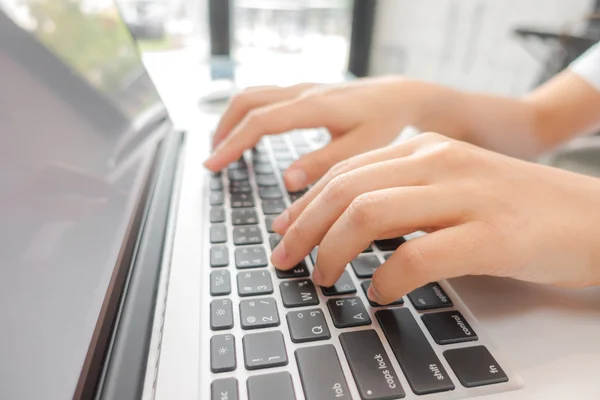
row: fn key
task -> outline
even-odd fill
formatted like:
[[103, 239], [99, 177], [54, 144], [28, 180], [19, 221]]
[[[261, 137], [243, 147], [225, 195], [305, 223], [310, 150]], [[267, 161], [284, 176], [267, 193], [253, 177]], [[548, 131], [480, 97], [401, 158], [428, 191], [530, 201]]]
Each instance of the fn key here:
[[443, 353], [448, 362], [460, 381], [462, 385], [469, 388], [473, 387], [506, 382], [508, 381], [508, 377], [485, 346], [475, 346], [473, 347], [467, 347], [448, 350]]

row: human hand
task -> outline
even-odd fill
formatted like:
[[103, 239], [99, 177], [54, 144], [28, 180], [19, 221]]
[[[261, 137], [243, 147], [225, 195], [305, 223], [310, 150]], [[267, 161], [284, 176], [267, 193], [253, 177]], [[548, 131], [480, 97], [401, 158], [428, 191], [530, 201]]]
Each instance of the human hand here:
[[273, 222], [273, 229], [284, 236], [270, 259], [277, 268], [290, 269], [319, 244], [318, 257], [313, 275], [314, 282], [322, 286], [331, 286], [337, 281], [347, 264], [374, 240], [392, 238], [423, 230], [431, 233], [402, 244], [385, 263], [376, 270], [368, 295], [375, 302], [386, 304], [429, 282], [465, 275], [493, 275], [540, 283], [576, 287], [600, 284], [600, 232], [599, 215], [600, 183], [597, 179], [511, 158], [435, 134], [424, 134], [399, 145], [359, 155], [336, 165], [314, 186]]
[[420, 83], [396, 77], [362, 79], [337, 85], [302, 84], [285, 88], [267, 87], [250, 89], [236, 96], [224, 114], [216, 130], [213, 143], [216, 147], [212, 156], [206, 161], [205, 166], [213, 171], [220, 170], [240, 157], [245, 150], [255, 145], [263, 135], [277, 134], [296, 129], [326, 127], [332, 136], [331, 142], [323, 148], [302, 157], [291, 165], [284, 176], [287, 189], [294, 191], [299, 190], [316, 181], [334, 164], [355, 155], [384, 146], [392, 142], [404, 127], [412, 123], [418, 112], [414, 87]]

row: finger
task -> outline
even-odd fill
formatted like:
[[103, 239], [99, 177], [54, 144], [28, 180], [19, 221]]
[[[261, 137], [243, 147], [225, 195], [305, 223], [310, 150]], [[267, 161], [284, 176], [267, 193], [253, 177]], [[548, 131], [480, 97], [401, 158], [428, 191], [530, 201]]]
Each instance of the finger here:
[[341, 161], [362, 153], [379, 148], [388, 143], [381, 140], [373, 140], [365, 141], [365, 130], [373, 128], [358, 127], [354, 130], [343, 135], [335, 139], [323, 148], [310, 153], [302, 157], [291, 165], [286, 171], [284, 175], [284, 180], [287, 188], [291, 191], [298, 191], [313, 183], [323, 176], [332, 166]]
[[443, 229], [416, 239], [411, 240], [401, 245], [385, 263], [376, 270], [367, 296], [380, 304], [387, 304], [428, 283], [464, 275], [485, 273], [488, 260], [481, 244], [485, 241], [485, 235], [473, 222]]
[[412, 155], [416, 150], [434, 140], [440, 140], [438, 135], [420, 135], [399, 145], [387, 147], [382, 149], [365, 153], [340, 162], [330, 169], [309, 191], [296, 201], [277, 218], [273, 222], [272, 226], [275, 231], [283, 235], [305, 209], [323, 190], [327, 186], [329, 182], [337, 176], [363, 166], [391, 159], [404, 157]]
[[250, 110], [293, 98], [309, 88], [316, 85], [312, 83], [305, 83], [287, 87], [265, 86], [250, 88], [234, 96], [218, 124], [213, 139], [213, 147], [218, 146], [222, 141]]
[[296, 129], [304, 129], [322, 127], [328, 125], [331, 115], [327, 113], [321, 101], [310, 97], [299, 97], [256, 109], [246, 115], [243, 121], [235, 127], [233, 131], [225, 138], [205, 163], [206, 167], [211, 170], [219, 170], [240, 157], [245, 150], [255, 145], [263, 135], [277, 134]]
[[[411, 157], [399, 158], [368, 165], [337, 176], [327, 186], [306, 208], [286, 233], [272, 255], [272, 263], [276, 266], [284, 269], [295, 265], [309, 253], [315, 246], [319, 244], [333, 225], [348, 208], [360, 195], [385, 189], [412, 186], [419, 186], [428, 183], [429, 170], [417, 166]], [[281, 246], [285, 246], [285, 255], [281, 251]], [[393, 212], [393, 208], [385, 211]], [[365, 246], [357, 252], [364, 250]]]

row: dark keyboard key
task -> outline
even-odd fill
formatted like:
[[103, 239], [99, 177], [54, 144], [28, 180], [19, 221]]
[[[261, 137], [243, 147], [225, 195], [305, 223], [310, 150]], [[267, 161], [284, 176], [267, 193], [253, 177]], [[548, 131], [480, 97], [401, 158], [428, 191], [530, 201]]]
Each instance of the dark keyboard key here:
[[331, 296], [356, 293], [356, 289], [348, 272], [344, 271], [342, 275], [334, 285], [330, 287], [322, 287], [322, 291], [325, 296]]
[[222, 335], [216, 335], [212, 337], [210, 341], [211, 355], [211, 371], [215, 373], [231, 371], [235, 370], [236, 366], [235, 343], [233, 335], [229, 334], [224, 334]]
[[265, 224], [268, 232], [271, 233], [275, 233], [272, 228], [272, 224], [275, 218], [277, 218], [277, 216], [266, 216], [265, 219]]
[[381, 341], [375, 330], [363, 330], [352, 332], [344, 332], [339, 335], [339, 339], [347, 359], [362, 399], [379, 400], [402, 398], [405, 394], [398, 377], [388, 357]]
[[368, 278], [372, 277], [375, 271], [381, 264], [378, 259], [376, 255], [369, 254], [371, 255], [362, 255], [351, 261], [351, 265], [357, 277], [362, 278]]
[[210, 203], [212, 206], [219, 205], [223, 205], [224, 201], [224, 196], [222, 191], [212, 191], [210, 194]]
[[220, 177], [222, 176], [222, 172], [220, 171], [216, 171], [214, 172], [210, 172], [210, 176], [213, 177]]
[[379, 240], [375, 241], [375, 245], [382, 251], [391, 251], [395, 250], [406, 241], [403, 237], [398, 237], [398, 238]]
[[233, 240], [235, 245], [243, 245], [262, 244], [262, 234], [257, 226], [244, 226], [240, 227], [233, 227]]
[[213, 191], [220, 191], [224, 188], [223, 187], [222, 181], [220, 177], [212, 177], [210, 181], [210, 189]]
[[210, 293], [212, 296], [227, 295], [231, 293], [231, 286], [230, 275], [229, 271], [225, 270], [216, 270], [211, 272], [210, 277]]
[[228, 248], [225, 246], [212, 246], [210, 250], [210, 261], [211, 267], [226, 267], [229, 263], [229, 257]]
[[287, 372], [280, 372], [276, 373], [259, 375], [248, 378], [247, 383], [248, 396], [249, 400], [296, 400], [291, 375]]
[[233, 312], [231, 300], [227, 299], [215, 299], [210, 304], [210, 322], [212, 330], [218, 330], [229, 329], [233, 328], [234, 324], [233, 317]]
[[264, 200], [267, 199], [279, 199], [283, 197], [283, 195], [279, 187], [275, 186], [271, 186], [267, 187], [259, 187], [259, 197]]
[[258, 163], [260, 164], [255, 164], [254, 171], [257, 175], [262, 175], [271, 174], [273, 173], [273, 169], [270, 163], [261, 163], [263, 164]]
[[499, 383], [508, 381], [508, 377], [485, 346], [474, 346], [448, 350], [443, 353], [450, 366], [457, 376], [463, 386], [471, 388], [474, 387]]
[[239, 400], [238, 384], [237, 380], [234, 378], [226, 378], [213, 381], [211, 387], [211, 400]]
[[[361, 283], [361, 285], [363, 290], [365, 294], [366, 295], [367, 295], [369, 286], [371, 285], [371, 280], [366, 280]], [[404, 304], [404, 300], [401, 298], [397, 300], [385, 306], [400, 305]], [[367, 297], [369, 304], [373, 307], [381, 307], [383, 306], [378, 303], [374, 302]]]
[[318, 305], [319, 301], [313, 281], [307, 280], [301, 280], [285, 281], [280, 284], [280, 289], [283, 303], [286, 308], [289, 308], [307, 306]]
[[247, 181], [241, 181], [237, 182], [233, 181], [234, 182], [230, 182], [229, 190], [231, 194], [247, 193], [251, 193], [252, 192], [252, 188], [249, 182]]
[[247, 300], [242, 300], [240, 303], [240, 314], [242, 329], [253, 329], [270, 327], [279, 325], [280, 323], [275, 299], [271, 297], [263, 298]]
[[283, 279], [294, 278], [307, 277], [309, 276], [309, 272], [307, 267], [305, 261], [302, 261], [293, 268], [289, 270], [283, 271], [284, 270], [275, 269], [278, 278]]
[[242, 340], [243, 343], [244, 355], [246, 369], [252, 370], [287, 365], [288, 361], [283, 336], [281, 332], [277, 331], [264, 332], [245, 335]]
[[254, 205], [254, 200], [251, 194], [249, 193], [235, 193], [231, 195], [231, 199], [230, 200], [232, 209], [233, 208], [238, 208], [253, 207]]
[[447, 311], [443, 312], [429, 313], [422, 316], [421, 319], [431, 334], [436, 343], [444, 345], [469, 341], [473, 341], [478, 339], [477, 335], [459, 311]]
[[406, 308], [393, 308], [377, 311], [376, 315], [382, 329], [413, 391], [419, 395], [452, 390], [454, 386], [451, 380], [418, 324], [411, 314], [410, 310]]
[[330, 339], [331, 336], [322, 310], [318, 309], [309, 309], [311, 310], [293, 311], [288, 313], [286, 317], [290, 333], [291, 339], [294, 343], [298, 343]]
[[267, 256], [265, 249], [261, 246], [253, 246], [251, 247], [243, 247], [235, 249], [235, 257], [236, 267], [239, 269], [249, 268], [264, 267], [268, 265], [268, 261]]
[[251, 208], [246, 208], [244, 209], [238, 209], [232, 210], [231, 215], [232, 225], [253, 225], [258, 223], [258, 218], [255, 210]]
[[335, 326], [338, 328], [345, 328], [372, 324], [371, 320], [362, 302], [359, 297], [351, 297], [347, 298], [331, 299], [327, 301], [327, 304]]
[[269, 242], [272, 252], [279, 243], [283, 237], [280, 235], [276, 233], [274, 233], [269, 235]]
[[210, 242], [213, 243], [223, 243], [227, 241], [227, 230], [225, 225], [221, 224], [217, 225], [214, 225], [210, 227]]
[[269, 294], [273, 293], [273, 286], [271, 276], [268, 270], [263, 269], [261, 270], [257, 270], [238, 273], [237, 277], [238, 293], [241, 296], [248, 296]]
[[370, 246], [368, 247], [361, 252], [363, 253], [369, 253], [373, 252], [373, 248]]
[[335, 347], [330, 344], [325, 345], [313, 346], [300, 348], [295, 351], [295, 355], [306, 400], [352, 400], [351, 395], [344, 376]]
[[229, 170], [242, 169], [246, 169], [247, 167], [247, 165], [243, 157], [241, 157], [241, 158], [229, 164], [228, 167]]
[[230, 169], [228, 172], [228, 177], [230, 181], [241, 181], [248, 180], [249, 177], [248, 172], [246, 169]]
[[259, 187], [265, 187], [278, 186], [278, 181], [275, 175], [257, 175], [256, 178], [256, 182]]
[[213, 223], [218, 223], [225, 222], [225, 211], [223, 207], [219, 206], [212, 206], [210, 210], [210, 222]]
[[262, 210], [265, 215], [276, 215], [280, 214], [285, 210], [286, 206], [282, 199], [267, 199], [262, 201]]
[[387, 260], [391, 257], [393, 253], [388, 253], [390, 254], [385, 254], [384, 257], [385, 260]]
[[306, 190], [302, 190], [304, 191], [294, 192], [289, 192], [290, 201], [293, 202], [297, 200], [301, 197], [306, 193]]
[[436, 283], [430, 283], [409, 293], [408, 297], [417, 310], [427, 310], [453, 306], [452, 302], [440, 286]]

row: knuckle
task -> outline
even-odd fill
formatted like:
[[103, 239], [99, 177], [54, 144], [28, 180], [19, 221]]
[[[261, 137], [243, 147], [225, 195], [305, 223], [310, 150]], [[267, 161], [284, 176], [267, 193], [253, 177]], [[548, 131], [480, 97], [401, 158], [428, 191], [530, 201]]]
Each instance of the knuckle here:
[[334, 177], [327, 186], [326, 191], [326, 198], [330, 201], [336, 201], [347, 198], [349, 196], [350, 184], [351, 179], [348, 173], [344, 173]]
[[348, 171], [349, 164], [349, 160], [348, 159], [344, 159], [344, 160], [338, 162], [331, 167], [329, 171], [329, 175], [332, 179], [335, 177]]
[[376, 216], [377, 218], [377, 202], [378, 200], [376, 196], [370, 193], [365, 193], [355, 198], [349, 206], [347, 211], [349, 220], [355, 225], [362, 229], [372, 226], [377, 226]]
[[461, 142], [452, 140], [447, 140], [436, 144], [426, 153], [426, 157], [432, 162], [444, 165], [445, 168], [451, 167], [449, 168], [459, 167], [464, 164], [468, 156], [465, 144]]

